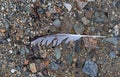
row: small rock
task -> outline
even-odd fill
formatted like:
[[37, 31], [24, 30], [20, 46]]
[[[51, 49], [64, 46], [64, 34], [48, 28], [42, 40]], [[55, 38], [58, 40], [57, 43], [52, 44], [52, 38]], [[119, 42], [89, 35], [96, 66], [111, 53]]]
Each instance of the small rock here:
[[47, 53], [43, 53], [41, 56], [42, 58], [46, 58], [47, 57]]
[[74, 31], [78, 34], [82, 34], [85, 28], [84, 27], [84, 26], [79, 24], [75, 24], [74, 27]]
[[47, 60], [45, 62], [44, 60], [44, 65], [47, 66], [48, 66], [50, 62], [51, 61]]
[[26, 67], [23, 67], [22, 71], [24, 72], [28, 69]]
[[9, 50], [9, 53], [13, 53], [13, 51], [11, 50]]
[[7, 38], [7, 41], [10, 42], [12, 40], [9, 38]]
[[69, 64], [71, 64], [73, 60], [73, 53], [69, 53], [71, 54], [68, 54], [66, 58]]
[[77, 2], [78, 6], [80, 9], [81, 11], [87, 4], [87, 2], [81, 1], [78, 0]]
[[39, 0], [41, 4], [43, 4], [45, 0]]
[[94, 21], [98, 23], [103, 23], [107, 21], [107, 15], [106, 17], [105, 13], [99, 12], [101, 13], [97, 12], [95, 13], [95, 17]]
[[51, 63], [50, 64], [50, 68], [53, 70], [58, 70], [59, 66], [57, 63], [53, 62]]
[[71, 4], [67, 3], [63, 3], [65, 7], [66, 7], [68, 11], [71, 11], [72, 7]]
[[33, 4], [36, 0], [32, 0]]
[[49, 30], [51, 32], [49, 33], [53, 33], [57, 32], [57, 28], [55, 26], [51, 26]]
[[5, 33], [7, 31], [4, 29], [0, 29], [1, 34], [2, 33]]
[[18, 70], [13, 69], [11, 69], [11, 73], [14, 73]]
[[21, 70], [21, 66], [16, 66], [16, 70], [20, 71]]
[[115, 58], [116, 56], [115, 52], [110, 52], [110, 53], [109, 55], [111, 59]]
[[29, 60], [25, 60], [24, 63], [26, 66], [29, 62]]
[[87, 74], [91, 76], [92, 77], [96, 77], [98, 72], [98, 68], [97, 64], [90, 60], [88, 60], [85, 62], [85, 66], [84, 64], [82, 71]]
[[43, 77], [43, 76], [42, 72], [38, 72], [38, 73], [39, 76], [37, 77], [41, 76], [39, 77]]
[[103, 23], [104, 21], [105, 20], [99, 17], [97, 17], [96, 19], [95, 17], [95, 22], [99, 23]]
[[93, 12], [91, 11], [85, 11], [85, 17], [89, 19], [91, 19], [91, 18], [93, 14]]
[[54, 26], [59, 27], [60, 27], [61, 23], [62, 22], [58, 19], [56, 19], [53, 23]]
[[59, 48], [57, 47], [55, 47], [54, 51], [56, 59], [59, 59], [61, 56], [61, 52]]
[[119, 35], [119, 26], [117, 24], [114, 28], [113, 33], [116, 37], [117, 36]]
[[46, 12], [47, 17], [50, 17], [51, 16], [51, 12], [49, 11]]
[[37, 71], [35, 64], [36, 63], [30, 63], [30, 69], [32, 73], [36, 73]]
[[20, 50], [20, 55], [24, 55], [25, 54], [25, 50], [23, 46]]
[[115, 45], [119, 44], [118, 43], [118, 39], [114, 37], [110, 37], [112, 38], [107, 38], [104, 40], [102, 41], [106, 41], [111, 43]]
[[96, 1], [94, 0], [87, 0], [88, 2], [92, 1]]
[[6, 69], [6, 65], [4, 64], [1, 65], [2, 69]]
[[90, 23], [90, 22], [86, 17], [82, 17], [84, 18], [81, 18], [84, 25], [86, 25]]
[[25, 47], [25, 52], [28, 53], [29, 53], [29, 49]]
[[115, 5], [116, 5], [117, 8], [120, 8], [120, 1], [118, 0]]

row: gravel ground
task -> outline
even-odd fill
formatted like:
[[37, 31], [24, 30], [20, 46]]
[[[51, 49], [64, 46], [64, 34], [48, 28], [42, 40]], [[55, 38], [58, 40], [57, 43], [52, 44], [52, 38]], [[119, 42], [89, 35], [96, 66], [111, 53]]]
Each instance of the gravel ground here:
[[[0, 0], [0, 56], [0, 77], [120, 77], [120, 41], [120, 35], [119, 31], [120, 27], [120, 0]], [[58, 46], [50, 46], [52, 45], [47, 46], [37, 45], [39, 46], [30, 45], [31, 40], [35, 39], [35, 37], [39, 36], [57, 34], [64, 34], [62, 33], [71, 34], [96, 35], [107, 36], [104, 38], [94, 38], [88, 37], [82, 38], [74, 42], [72, 41], [67, 44], [63, 42]]]

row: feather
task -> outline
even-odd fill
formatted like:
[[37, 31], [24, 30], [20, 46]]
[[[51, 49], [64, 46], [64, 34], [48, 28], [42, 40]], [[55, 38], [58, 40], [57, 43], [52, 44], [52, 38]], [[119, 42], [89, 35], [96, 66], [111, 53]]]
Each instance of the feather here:
[[70, 42], [71, 41], [75, 41], [81, 38], [82, 37], [89, 37], [98, 38], [96, 37], [100, 38], [104, 38], [106, 36], [100, 36], [90, 35], [86, 35], [72, 34], [56, 34], [52, 35], [48, 35], [40, 37], [32, 41], [31, 40], [31, 44], [37, 45], [36, 44], [40, 45], [44, 45], [47, 46], [52, 43], [53, 46], [57, 46], [62, 43], [62, 42], [64, 39], [66, 44]]

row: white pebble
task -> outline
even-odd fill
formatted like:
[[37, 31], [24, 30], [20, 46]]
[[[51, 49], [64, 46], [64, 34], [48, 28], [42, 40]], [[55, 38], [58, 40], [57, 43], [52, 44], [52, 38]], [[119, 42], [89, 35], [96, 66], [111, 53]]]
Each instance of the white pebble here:
[[9, 38], [6, 40], [9, 42], [12, 40]]
[[94, 0], [87, 0], [88, 2], [91, 1], [96, 1]]
[[14, 51], [10, 50], [9, 49], [9, 53], [12, 53]]
[[81, 18], [84, 25], [86, 25], [91, 22], [85, 17], [84, 17], [82, 18]]
[[66, 7], [68, 11], [71, 11], [72, 7], [71, 4], [67, 3], [63, 3], [65, 7]]
[[11, 73], [14, 73], [18, 70], [13, 69], [11, 69]]
[[114, 28], [114, 34], [115, 36], [119, 35], [119, 26], [117, 24]]

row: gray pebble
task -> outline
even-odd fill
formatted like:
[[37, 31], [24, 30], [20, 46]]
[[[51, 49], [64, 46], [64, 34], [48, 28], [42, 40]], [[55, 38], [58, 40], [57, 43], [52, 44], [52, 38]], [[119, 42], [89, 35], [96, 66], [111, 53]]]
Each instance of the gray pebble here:
[[20, 55], [24, 55], [25, 54], [25, 50], [26, 49], [22, 48], [20, 50]]
[[115, 52], [110, 52], [109, 56], [110, 56], [111, 59], [116, 57], [116, 56]]
[[104, 12], [99, 13], [97, 12], [95, 13], [95, 17], [94, 21], [98, 23], [103, 23], [107, 21], [107, 18]]
[[75, 32], [78, 34], [82, 34], [84, 30], [84, 26], [79, 24], [75, 24], [74, 27]]
[[60, 59], [61, 55], [61, 52], [59, 48], [57, 46], [54, 51], [56, 59]]
[[26, 53], [29, 53], [29, 49], [27, 48], [25, 48]]
[[61, 23], [62, 22], [58, 19], [56, 19], [53, 23], [54, 26], [59, 27], [60, 27]]
[[85, 17], [81, 18], [81, 19], [84, 25], [86, 25], [90, 23], [90, 21]]
[[88, 75], [90, 75], [92, 77], [96, 77], [98, 72], [98, 68], [97, 64], [90, 60], [87, 60], [85, 63], [84, 67], [83, 67], [82, 71]]
[[66, 58], [69, 64], [71, 64], [73, 59], [73, 53], [69, 53], [71, 54], [68, 54]]
[[103, 40], [111, 43], [115, 45], [119, 44], [118, 43], [118, 39], [114, 37], [110, 37], [112, 38], [105, 38], [107, 39]]
[[100, 23], [104, 23], [104, 19], [100, 17], [96, 17], [98, 18], [95, 18], [95, 22]]
[[59, 69], [59, 65], [57, 63], [53, 62], [51, 63], [50, 64], [50, 68], [53, 70], [58, 70]]

